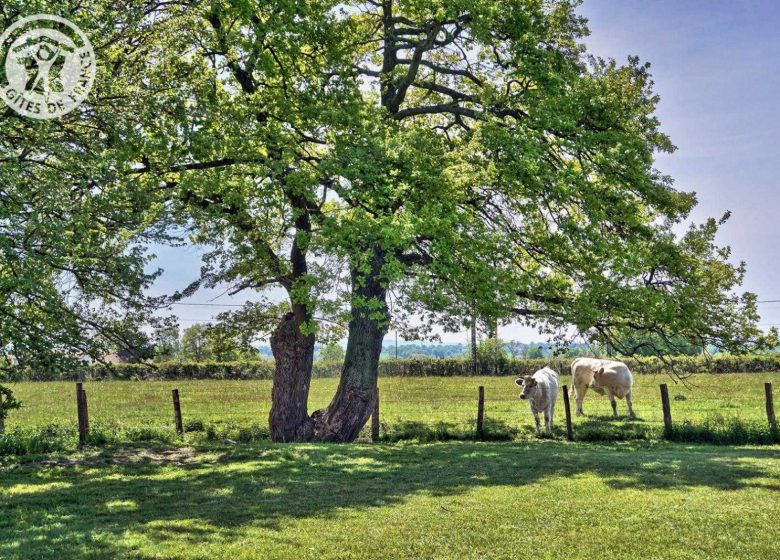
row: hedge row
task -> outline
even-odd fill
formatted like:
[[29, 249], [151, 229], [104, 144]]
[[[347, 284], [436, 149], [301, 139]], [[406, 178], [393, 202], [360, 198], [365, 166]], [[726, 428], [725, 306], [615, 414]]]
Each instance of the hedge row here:
[[[656, 374], [674, 372], [682, 376], [699, 373], [763, 373], [780, 371], [780, 354], [764, 355], [700, 357], [677, 357], [668, 363], [654, 357], [622, 358], [634, 374]], [[425, 359], [412, 359], [381, 362], [379, 375], [390, 376], [472, 376], [472, 361], [463, 358]], [[497, 365], [490, 363], [479, 363], [478, 375], [507, 375], [518, 376], [529, 375], [547, 365], [565, 376], [570, 372], [571, 358], [534, 359], [512, 359], [502, 358]]]
[[[245, 361], [241, 362], [221, 362], [138, 364], [89, 365], [64, 373], [42, 373], [17, 369], [7, 373], [4, 378], [9, 381], [33, 380], [124, 379], [131, 380], [154, 379], [272, 379], [274, 366], [272, 361]], [[675, 357], [673, 368], [680, 375], [688, 375], [696, 373], [759, 373], [780, 371], [780, 354], [768, 355], [701, 357]], [[411, 358], [413, 359], [388, 360], [380, 362], [379, 372], [381, 376], [421, 377], [432, 376], [468, 376], [472, 374], [472, 364], [468, 358]], [[568, 374], [572, 360], [567, 358], [541, 359], [513, 359], [501, 358], [498, 364], [484, 362], [479, 364], [479, 375], [508, 375], [517, 376], [528, 375], [548, 365], [562, 374]], [[625, 362], [635, 374], [654, 374], [671, 372], [673, 367], [656, 358], [625, 358]], [[313, 372], [315, 378], [338, 377], [342, 364], [334, 362], [315, 362]]]

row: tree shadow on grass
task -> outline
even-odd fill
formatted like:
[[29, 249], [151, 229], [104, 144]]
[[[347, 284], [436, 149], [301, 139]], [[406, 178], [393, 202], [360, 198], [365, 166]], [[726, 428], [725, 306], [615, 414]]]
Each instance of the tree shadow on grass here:
[[167, 454], [133, 450], [118, 454], [105, 453], [95, 459], [59, 467], [20, 467], [1, 474], [0, 488], [0, 558], [58, 557], [54, 550], [66, 551], [73, 557], [106, 558], [125, 557], [146, 558], [135, 545], [122, 540], [127, 531], [142, 534], [147, 543], [175, 542], [200, 546], [240, 537], [247, 524], [271, 531], [267, 538], [293, 545], [279, 528], [281, 521], [331, 515], [344, 508], [358, 509], [397, 504], [414, 495], [455, 496], [476, 487], [521, 486], [560, 477], [597, 476], [613, 489], [658, 490], [703, 487], [726, 491], [754, 488], [780, 492], [770, 473], [752, 459], [780, 461], [780, 450], [720, 448], [695, 446], [575, 445], [556, 442], [514, 443], [510, 444], [463, 442], [427, 445], [308, 445], [282, 446], [263, 444], [224, 448], [209, 454]]
[[624, 418], [615, 419], [611, 416], [588, 416], [578, 422], [574, 427], [575, 438], [579, 441], [590, 441], [611, 442], [659, 439], [663, 432], [662, 426], [646, 422], [639, 418], [631, 420]]
[[[476, 419], [474, 422], [469, 424], [450, 422], [436, 422], [404, 421], [381, 425], [381, 441], [386, 442], [411, 442], [424, 443], [450, 441], [474, 441], [476, 437]], [[482, 441], [510, 441], [517, 438], [522, 432], [506, 422], [490, 418], [484, 418]]]

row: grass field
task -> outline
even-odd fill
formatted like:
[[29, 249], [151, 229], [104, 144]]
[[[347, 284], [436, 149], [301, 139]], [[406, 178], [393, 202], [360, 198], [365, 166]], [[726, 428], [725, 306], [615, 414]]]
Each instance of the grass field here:
[[536, 441], [509, 443], [448, 442], [431, 444], [273, 445], [265, 443], [192, 449], [124, 448], [41, 463], [18, 464], [0, 470], [0, 559], [18, 559], [358, 559], [653, 559], [778, 558], [776, 534], [780, 511], [780, 447], [722, 447], [648, 443], [597, 444]]
[[[486, 396], [486, 419], [489, 432], [497, 439], [520, 439], [533, 437], [533, 420], [527, 405], [518, 399], [518, 390], [510, 377], [430, 377], [426, 378], [380, 378], [382, 435], [387, 440], [413, 439], [430, 440], [472, 437], [475, 428], [477, 387], [484, 384]], [[173, 430], [171, 388], [179, 387], [185, 425], [198, 421], [230, 437], [243, 427], [255, 426], [261, 432], [267, 425], [271, 386], [270, 381], [198, 381], [117, 381], [84, 383], [88, 394], [92, 427], [115, 425]], [[658, 384], [668, 382], [675, 424], [737, 420], [761, 426], [766, 426], [764, 382], [771, 381], [777, 389], [776, 401], [780, 401], [780, 373], [768, 374], [741, 374], [701, 375], [690, 379], [691, 387], [675, 385], [670, 378], [659, 376], [636, 376], [634, 403], [639, 422], [612, 422], [609, 400], [591, 392], [585, 402], [586, 418], [575, 418], [575, 432], [583, 436], [605, 435], [603, 439], [623, 439], [636, 436], [650, 439], [660, 436], [663, 426]], [[7, 426], [41, 427], [53, 424], [76, 427], [75, 384], [68, 382], [10, 384], [24, 407], [12, 414]], [[315, 379], [311, 385], [310, 410], [327, 405], [336, 388], [337, 379]], [[558, 438], [563, 435], [563, 401], [559, 399], [556, 415]], [[619, 413], [626, 415], [625, 402], [619, 402]], [[570, 384], [570, 377], [564, 375], [560, 382]]]
[[[555, 440], [535, 438], [531, 415], [510, 378], [384, 378], [379, 381], [384, 444], [278, 446], [241, 433], [262, 436], [269, 412], [269, 381], [86, 382], [93, 432], [118, 426], [124, 436], [75, 452], [75, 391], [73, 383], [20, 383], [11, 386], [25, 407], [11, 415], [7, 433], [27, 430], [43, 440], [61, 432], [46, 426], [63, 426], [70, 443], [49, 454], [0, 459], [0, 559], [307, 559], [620, 559], [779, 558], [775, 534], [780, 514], [780, 446], [712, 446], [659, 442], [662, 426], [658, 383], [669, 382], [675, 423], [700, 425], [724, 417], [766, 429], [763, 383], [770, 380], [780, 388], [780, 374], [699, 376], [688, 389], [665, 378], [637, 376], [635, 390], [637, 421], [611, 420], [608, 399], [593, 394], [585, 401], [586, 418], [575, 419], [575, 433], [579, 439], [646, 439], [611, 443], [563, 441], [561, 403]], [[491, 437], [515, 441], [418, 443], [435, 439], [473, 439], [478, 385], [485, 385], [487, 419]], [[185, 423], [201, 422], [214, 438], [197, 431], [178, 438], [173, 432], [170, 390], [180, 389]], [[325, 406], [336, 387], [336, 379], [314, 380], [310, 406]]]

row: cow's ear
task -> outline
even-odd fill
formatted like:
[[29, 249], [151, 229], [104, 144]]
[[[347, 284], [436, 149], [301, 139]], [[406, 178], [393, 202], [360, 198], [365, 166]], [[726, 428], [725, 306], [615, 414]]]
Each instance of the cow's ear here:
[[523, 386], [524, 382], [524, 380], [523, 378], [519, 378], [515, 380], [516, 385], [521, 386]]
[[603, 375], [605, 370], [603, 369], [605, 368], [601, 368], [597, 373], [599, 375]]

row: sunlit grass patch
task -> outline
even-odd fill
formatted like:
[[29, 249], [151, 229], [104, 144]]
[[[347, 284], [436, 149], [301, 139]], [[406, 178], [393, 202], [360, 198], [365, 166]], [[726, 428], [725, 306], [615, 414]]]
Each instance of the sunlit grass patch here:
[[73, 484], [65, 482], [50, 482], [52, 483], [32, 484], [19, 484], [0, 490], [0, 495], [15, 496], [45, 493], [53, 490], [69, 488]]

